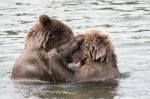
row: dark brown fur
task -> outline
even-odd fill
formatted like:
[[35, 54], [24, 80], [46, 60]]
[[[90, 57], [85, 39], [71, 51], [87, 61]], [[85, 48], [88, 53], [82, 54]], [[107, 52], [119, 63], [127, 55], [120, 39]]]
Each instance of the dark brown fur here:
[[55, 19], [53, 19], [49, 17], [46, 15], [41, 15], [39, 18], [39, 22], [36, 22], [33, 26], [29, 31], [27, 34], [25, 42], [25, 48], [29, 48], [33, 47], [39, 49], [43, 49], [47, 51], [47, 53], [50, 49], [54, 48], [57, 48], [64, 44], [68, 43], [73, 37], [74, 39], [74, 35], [71, 29], [66, 25], [60, 21]]
[[79, 38], [81, 37], [74, 39], [68, 43], [62, 46], [58, 49], [53, 49], [50, 51], [49, 51], [47, 55], [48, 57], [49, 68], [51, 68], [51, 72], [54, 79], [54, 82], [70, 82], [74, 80], [74, 71], [70, 69], [67, 66], [69, 65], [67, 64], [73, 62], [72, 57], [72, 56], [80, 47], [80, 45], [83, 40], [83, 38]]
[[81, 40], [75, 41], [74, 39], [67, 44], [57, 49], [55, 48], [47, 52], [43, 50], [37, 49], [29, 49], [23, 50], [23, 51], [19, 57], [16, 63], [15, 63], [12, 75], [13, 80], [14, 79], [24, 79], [49, 81], [53, 83], [63, 82], [67, 82], [72, 81], [72, 80], [74, 77], [74, 71], [73, 71], [67, 67], [68, 63], [73, 61], [72, 60], [71, 57], [74, 52], [80, 47], [80, 44]]
[[[12, 79], [16, 79], [15, 80], [19, 79], [23, 79], [40, 80], [49, 81], [54, 82], [54, 77], [58, 74], [51, 73], [53, 72], [51, 67], [49, 64], [49, 58], [51, 59], [49, 55], [54, 53], [50, 50], [54, 48], [56, 48], [57, 49], [64, 44], [65, 44], [74, 39], [74, 36], [72, 30], [66, 25], [60, 21], [57, 21], [59, 20], [49, 18], [47, 15], [41, 15], [39, 18], [39, 22], [36, 22], [36, 23], [30, 30], [27, 34], [25, 42], [25, 47], [14, 65], [12, 75]], [[65, 54], [63, 53], [66, 53], [62, 51], [56, 55], [55, 56], [57, 59], [57, 56], [66, 57], [62, 55], [70, 56], [69, 55], [71, 54], [69, 52]], [[54, 62], [58, 64], [53, 64], [54, 65], [60, 64], [58, 65], [63, 65], [63, 63]], [[73, 49], [68, 49], [71, 50]], [[67, 46], [64, 48], [66, 48]], [[55, 61], [55, 59], [53, 60]]]

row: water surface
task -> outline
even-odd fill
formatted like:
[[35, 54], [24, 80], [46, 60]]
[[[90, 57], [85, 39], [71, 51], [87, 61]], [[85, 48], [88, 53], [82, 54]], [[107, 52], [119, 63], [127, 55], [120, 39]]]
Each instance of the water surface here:
[[[148, 0], [1, 0], [0, 3], [0, 99], [47, 99], [51, 98], [80, 99], [99, 99], [97, 98], [104, 99], [150, 99], [150, 48], [150, 1]], [[24, 46], [24, 39], [26, 32], [32, 25], [39, 15], [45, 13], [52, 17], [57, 18], [63, 21], [71, 27], [75, 33], [79, 33], [87, 28], [94, 27], [101, 27], [106, 29], [110, 34], [114, 43], [118, 57], [118, 64], [120, 72], [124, 75], [124, 78], [119, 79], [118, 84], [114, 86], [108, 85], [92, 84], [83, 85], [65, 84], [56, 85], [42, 84], [23, 84], [13, 83], [10, 79], [14, 62], [17, 58]]]

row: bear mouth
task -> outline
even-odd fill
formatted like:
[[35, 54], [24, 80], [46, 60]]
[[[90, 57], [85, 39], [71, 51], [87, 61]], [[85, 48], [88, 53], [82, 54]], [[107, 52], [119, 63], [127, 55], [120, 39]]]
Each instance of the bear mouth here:
[[75, 59], [73, 62], [68, 64], [68, 68], [74, 71], [75, 71], [79, 70], [82, 66], [82, 61], [78, 59]]
[[75, 69], [79, 69], [81, 66], [81, 61], [78, 59], [74, 61], [74, 63]]

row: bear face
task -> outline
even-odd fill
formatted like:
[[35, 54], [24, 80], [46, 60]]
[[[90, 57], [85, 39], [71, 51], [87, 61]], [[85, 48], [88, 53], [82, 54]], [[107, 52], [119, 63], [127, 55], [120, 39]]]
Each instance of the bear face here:
[[78, 81], [99, 81], [113, 79], [119, 76], [120, 74], [120, 73], [117, 66], [117, 59], [111, 39], [109, 36], [107, 32], [100, 30], [102, 29], [90, 28], [92, 29], [88, 29], [82, 33], [82, 35], [84, 38], [84, 40], [81, 45], [80, 48], [73, 56], [74, 61], [78, 60], [76, 64], [75, 62], [75, 66], [77, 67], [75, 75], [75, 80]]
[[62, 22], [58, 20], [50, 18], [49, 16], [45, 15], [41, 15], [39, 18], [39, 22], [36, 22], [32, 27], [27, 34], [25, 41], [25, 48], [30, 48], [43, 49], [47, 51], [47, 53], [50, 49], [55, 48], [57, 48], [64, 44], [68, 43], [70, 40], [74, 38], [74, 36], [73, 31], [69, 28], [71, 27], [69, 27]]

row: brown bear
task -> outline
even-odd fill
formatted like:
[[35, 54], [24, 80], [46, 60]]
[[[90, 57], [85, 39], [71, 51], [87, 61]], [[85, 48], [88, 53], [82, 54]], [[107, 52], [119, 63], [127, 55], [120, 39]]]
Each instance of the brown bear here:
[[[59, 63], [59, 62], [52, 65], [58, 65], [56, 64], [63, 65], [69, 63], [66, 61], [70, 59], [69, 58], [73, 53], [79, 47], [78, 43], [74, 44], [73, 44], [75, 40], [72, 30], [66, 25], [60, 21], [49, 17], [46, 15], [41, 15], [39, 18], [39, 22], [36, 22], [36, 23], [30, 30], [27, 34], [25, 42], [25, 47], [14, 65], [12, 75], [12, 79], [18, 80], [16, 79], [22, 79], [41, 80], [54, 82], [55, 77], [57, 77], [52, 70], [54, 70], [55, 69], [51, 68], [49, 61], [50, 60], [52, 56], [48, 56], [54, 53], [52, 49], [52, 52], [51, 49], [56, 48], [55, 50], [57, 54], [55, 57], [58, 56], [62, 57], [61, 61], [62, 60], [66, 62], [64, 63]], [[69, 42], [69, 41], [73, 43], [70, 43], [70, 46], [61, 46], [63, 45]], [[59, 49], [59, 53], [58, 51]]]
[[49, 50], [53, 48], [57, 48], [64, 44], [68, 43], [70, 40], [74, 38], [74, 36], [73, 32], [70, 27], [67, 26], [67, 25], [60, 21], [56, 19], [50, 18], [49, 16], [45, 15], [41, 15], [39, 18], [39, 22], [36, 22], [32, 27], [27, 34], [25, 41], [25, 48], [32, 48], [43, 49], [48, 52]]
[[117, 66], [117, 57], [115, 53], [114, 47], [111, 40], [110, 36], [106, 32], [101, 29], [94, 28], [90, 28], [83, 32], [80, 36], [81, 36], [85, 39], [84, 40], [81, 45], [79, 50], [74, 53], [72, 57], [74, 58], [72, 59], [76, 62], [75, 65], [76, 69], [75, 76], [75, 81], [79, 82], [94, 81], [104, 81], [111, 80], [115, 78], [120, 76], [120, 73]]

